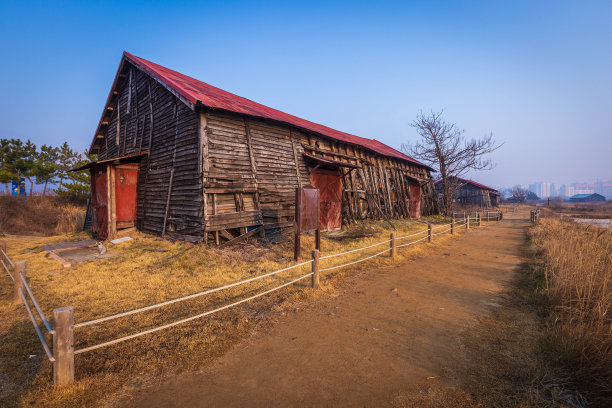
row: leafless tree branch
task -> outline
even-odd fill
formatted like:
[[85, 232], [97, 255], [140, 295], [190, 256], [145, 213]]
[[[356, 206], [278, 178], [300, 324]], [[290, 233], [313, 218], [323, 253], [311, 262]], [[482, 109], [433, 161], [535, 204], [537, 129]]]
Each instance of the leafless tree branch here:
[[449, 214], [455, 193], [461, 187], [449, 181], [450, 176], [460, 177], [470, 170], [487, 170], [493, 168], [493, 161], [486, 156], [502, 146], [494, 141], [492, 133], [480, 139], [465, 139], [464, 130], [458, 128], [456, 124], [448, 122], [443, 118], [443, 110], [438, 112], [431, 111], [427, 114], [421, 111], [410, 125], [416, 129], [420, 139], [413, 145], [403, 145], [401, 149], [408, 154], [438, 170], [444, 186], [443, 201], [443, 206], [445, 213]]

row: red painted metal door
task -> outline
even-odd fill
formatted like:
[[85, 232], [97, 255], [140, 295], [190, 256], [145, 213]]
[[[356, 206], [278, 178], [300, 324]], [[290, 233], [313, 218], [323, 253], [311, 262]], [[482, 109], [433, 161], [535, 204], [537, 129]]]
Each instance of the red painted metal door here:
[[91, 182], [92, 190], [91, 194], [92, 228], [92, 236], [98, 239], [106, 239], [108, 236], [108, 215], [107, 186], [107, 174], [105, 168], [93, 168], [91, 172], [92, 181]]
[[126, 228], [131, 227], [135, 225], [136, 215], [137, 189], [138, 168], [137, 165], [126, 164], [117, 166], [115, 170], [115, 193], [117, 224], [117, 229]]
[[324, 170], [317, 170], [311, 173], [311, 182], [314, 187], [319, 189], [320, 217], [320, 228], [324, 231], [331, 231], [341, 229], [342, 182], [340, 174], [336, 171]]
[[409, 184], [409, 214], [411, 218], [420, 218], [421, 214], [420, 210], [421, 200], [421, 186], [416, 182], [411, 181]]

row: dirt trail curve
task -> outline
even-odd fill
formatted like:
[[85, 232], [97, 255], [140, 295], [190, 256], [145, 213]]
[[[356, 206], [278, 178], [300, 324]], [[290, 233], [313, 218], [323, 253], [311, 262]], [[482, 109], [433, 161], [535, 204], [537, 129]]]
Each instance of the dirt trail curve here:
[[460, 238], [441, 243], [428, 255], [397, 266], [364, 271], [345, 280], [338, 290], [339, 296], [319, 301], [307, 309], [285, 315], [269, 332], [253, 335], [202, 372], [178, 375], [154, 387], [140, 389], [122, 401], [123, 405], [133, 407], [221, 407], [360, 406], [373, 407], [390, 406], [394, 397], [416, 385], [427, 383], [427, 378], [435, 377], [445, 381], [445, 374], [462, 364], [463, 352], [459, 334], [466, 328], [478, 324], [478, 315], [486, 315], [489, 308], [498, 306], [496, 297], [510, 280], [520, 262], [519, 249], [525, 238], [526, 222], [522, 213], [522, 219], [509, 217], [500, 223], [481, 229], [471, 230]]

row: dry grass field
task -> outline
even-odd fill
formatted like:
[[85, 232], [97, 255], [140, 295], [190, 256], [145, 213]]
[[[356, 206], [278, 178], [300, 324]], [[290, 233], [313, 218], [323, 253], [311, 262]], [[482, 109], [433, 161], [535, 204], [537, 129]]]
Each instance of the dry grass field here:
[[0, 232], [24, 235], [43, 235], [47, 236], [61, 234], [67, 234], [80, 231], [84, 223], [86, 207], [85, 205], [66, 198], [55, 196], [34, 196], [24, 200], [16, 199], [12, 196], [0, 195]]
[[[0, 278], [0, 334], [3, 340], [0, 346], [0, 406], [82, 407], [90, 405], [124, 385], [127, 379], [154, 377], [161, 373], [199, 367], [229, 349], [265, 319], [313, 296], [326, 296], [334, 292], [334, 282], [365, 264], [358, 264], [348, 268], [331, 271], [322, 275], [322, 290], [314, 292], [309, 286], [309, 279], [270, 295], [208, 317], [122, 343], [75, 356], [76, 384], [61, 390], [54, 390], [51, 381], [51, 365], [46, 359], [23, 307], [11, 305], [12, 283], [6, 274]], [[11, 260], [26, 260], [29, 285], [48, 318], [57, 307], [74, 306], [76, 323], [180, 297], [282, 268], [292, 264], [292, 235], [277, 234], [269, 237], [275, 243], [254, 241], [219, 250], [189, 243], [174, 243], [132, 231], [128, 234], [135, 240], [108, 247], [108, 253], [118, 256], [75, 264], [72, 268], [64, 269], [40, 249], [41, 245], [85, 238], [84, 233], [43, 237], [4, 236], [0, 239], [6, 242]], [[175, 321], [273, 287], [310, 271], [310, 264], [300, 268], [231, 289], [120, 319], [75, 329], [75, 348], [78, 349]], [[322, 238], [322, 255], [340, 252], [387, 240], [391, 231], [385, 222], [371, 222], [364, 226], [355, 226], [349, 229], [344, 239]], [[385, 245], [320, 262], [322, 268], [352, 261], [384, 250]], [[395, 262], [386, 256], [377, 257], [367, 263], [369, 267], [399, 262], [423, 250], [425, 243], [401, 250]], [[398, 237], [426, 229], [424, 221], [394, 220]], [[309, 249], [314, 247], [313, 237], [305, 236], [302, 242], [304, 259], [309, 259]], [[443, 223], [449, 221], [435, 216], [428, 221]], [[440, 235], [441, 241], [450, 238]]]
[[551, 351], [550, 355], [555, 357], [560, 365], [567, 367], [572, 372], [578, 386], [588, 397], [589, 401], [600, 406], [610, 406], [612, 402], [612, 309], [612, 230], [582, 225], [561, 219], [544, 216], [531, 231], [532, 240], [539, 249], [541, 264], [539, 269], [540, 283], [539, 293], [548, 316], [548, 329], [547, 338]]

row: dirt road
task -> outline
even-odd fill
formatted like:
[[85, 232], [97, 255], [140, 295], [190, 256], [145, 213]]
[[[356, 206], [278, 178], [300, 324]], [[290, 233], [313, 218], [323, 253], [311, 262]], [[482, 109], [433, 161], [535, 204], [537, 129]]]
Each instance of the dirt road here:
[[500, 223], [481, 229], [471, 230], [460, 238], [441, 243], [428, 255], [394, 267], [364, 271], [346, 279], [338, 290], [338, 296], [315, 302], [311, 307], [284, 316], [269, 332], [256, 334], [228, 353], [202, 372], [181, 374], [154, 387], [137, 390], [121, 404], [132, 407], [176, 407], [365, 406], [369, 407], [392, 406], [398, 397], [414, 386], [435, 380], [452, 385], [458, 381], [446, 375], [464, 362], [465, 356], [460, 334], [465, 329], [478, 323], [478, 316], [487, 315], [489, 308], [500, 307], [498, 296], [511, 279], [520, 262], [519, 249], [525, 238], [525, 220], [507, 218]]

